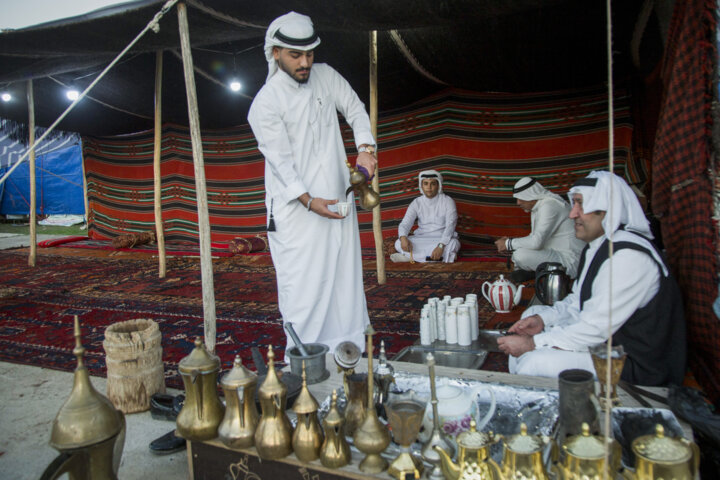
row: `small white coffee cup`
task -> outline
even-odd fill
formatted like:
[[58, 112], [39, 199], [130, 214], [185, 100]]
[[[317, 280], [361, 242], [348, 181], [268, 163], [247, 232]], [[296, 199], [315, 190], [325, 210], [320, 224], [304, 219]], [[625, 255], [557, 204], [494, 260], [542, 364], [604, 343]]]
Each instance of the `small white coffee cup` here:
[[344, 217], [347, 216], [349, 209], [349, 202], [339, 202], [335, 204], [337, 211], [338, 214]]

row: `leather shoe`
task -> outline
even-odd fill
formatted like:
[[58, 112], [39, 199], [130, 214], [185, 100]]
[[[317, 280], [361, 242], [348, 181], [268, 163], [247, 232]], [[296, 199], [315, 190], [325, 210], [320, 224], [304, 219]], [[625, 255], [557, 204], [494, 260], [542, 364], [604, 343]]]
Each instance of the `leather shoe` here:
[[151, 453], [158, 455], [164, 455], [174, 453], [186, 449], [186, 439], [176, 436], [174, 429], [166, 434], [152, 441], [149, 446]]
[[161, 393], [157, 393], [151, 396], [150, 406], [151, 418], [158, 420], [164, 420], [175, 421], [184, 401], [184, 395], [179, 395], [175, 396]]

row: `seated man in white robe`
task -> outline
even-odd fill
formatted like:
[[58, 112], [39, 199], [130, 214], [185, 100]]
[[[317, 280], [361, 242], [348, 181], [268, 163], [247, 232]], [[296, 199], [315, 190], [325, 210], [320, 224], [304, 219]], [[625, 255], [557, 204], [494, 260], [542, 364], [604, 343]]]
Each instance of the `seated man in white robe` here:
[[[456, 259], [460, 246], [455, 230], [458, 216], [454, 200], [442, 192], [442, 177], [440, 173], [434, 170], [426, 170], [419, 174], [419, 188], [423, 195], [415, 199], [409, 206], [398, 228], [399, 239], [395, 243], [396, 253], [391, 254], [391, 261], [396, 262], [411, 262], [441, 261], [445, 263], [453, 263]], [[411, 229], [417, 219], [418, 227], [411, 236]]]
[[602, 344], [612, 335], [613, 345], [622, 345], [627, 355], [621, 378], [631, 383], [654, 386], [683, 383], [686, 363], [686, 333], [681, 294], [678, 286], [668, 269], [662, 255], [654, 245], [648, 222], [635, 195], [625, 181], [616, 175], [603, 171], [594, 172], [574, 184], [569, 193], [573, 206], [569, 217], [574, 220], [576, 237], [589, 243], [582, 253], [572, 293], [552, 306], [532, 306], [523, 313], [522, 318], [509, 329], [510, 335], [498, 339], [499, 348], [510, 356], [508, 369], [512, 373], [556, 378], [564, 369], [577, 368], [595, 372], [588, 348]]
[[516, 270], [510, 274], [510, 279], [515, 282], [523, 282], [534, 278], [536, 270], [540, 264], [547, 262], [561, 263], [570, 277], [575, 279], [577, 265], [581, 251], [585, 243], [576, 238], [572, 221], [569, 217], [570, 207], [560, 196], [547, 190], [536, 180], [530, 177], [522, 177], [513, 187], [513, 196], [517, 201], [518, 206], [526, 212], [531, 213], [531, 234], [517, 238], [502, 237], [495, 242], [497, 248], [500, 253], [508, 251], [512, 253], [512, 260]]

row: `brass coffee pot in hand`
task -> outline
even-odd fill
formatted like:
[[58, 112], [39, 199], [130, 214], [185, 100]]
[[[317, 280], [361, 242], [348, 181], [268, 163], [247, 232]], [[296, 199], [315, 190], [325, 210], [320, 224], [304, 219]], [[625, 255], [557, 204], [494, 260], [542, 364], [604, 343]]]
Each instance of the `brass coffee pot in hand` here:
[[345, 162], [350, 171], [350, 186], [346, 192], [346, 196], [352, 189], [359, 200], [360, 207], [365, 210], [371, 210], [380, 204], [380, 197], [378, 193], [374, 191], [368, 183], [368, 178], [365, 173], [364, 173], [357, 168], [352, 166], [349, 162]]
[[271, 345], [268, 349], [268, 371], [265, 379], [258, 391], [258, 398], [263, 411], [254, 436], [255, 444], [258, 454], [262, 459], [273, 460], [282, 458], [292, 453], [292, 426], [286, 414], [287, 388], [279, 379], [276, 372], [274, 362], [275, 356]]
[[233, 367], [221, 380], [221, 385], [225, 393], [226, 405], [225, 415], [218, 429], [218, 437], [225, 445], [231, 448], [246, 448], [254, 445], [254, 435], [258, 420], [258, 414], [255, 399], [255, 393], [258, 379], [257, 375], [243, 366], [239, 354], [234, 361]]

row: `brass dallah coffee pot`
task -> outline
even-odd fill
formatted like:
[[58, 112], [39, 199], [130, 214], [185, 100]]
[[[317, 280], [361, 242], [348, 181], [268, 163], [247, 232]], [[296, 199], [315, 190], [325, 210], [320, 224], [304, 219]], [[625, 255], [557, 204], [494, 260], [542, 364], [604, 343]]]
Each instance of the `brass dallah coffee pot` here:
[[292, 426], [286, 414], [287, 388], [278, 378], [274, 363], [275, 357], [272, 346], [268, 346], [268, 371], [265, 379], [258, 391], [258, 397], [261, 406], [262, 414], [255, 433], [255, 444], [258, 454], [262, 459], [273, 460], [282, 458], [292, 453]]
[[323, 434], [318, 419], [317, 413], [319, 404], [307, 388], [306, 364], [303, 359], [302, 366], [302, 388], [293, 406], [293, 410], [297, 416], [297, 424], [292, 437], [292, 445], [294, 453], [300, 461], [307, 463], [319, 458], [321, 448], [323, 441]]
[[217, 438], [218, 428], [224, 416], [224, 407], [219, 398], [217, 390], [217, 376], [220, 370], [220, 359], [207, 351], [202, 340], [198, 337], [195, 341], [195, 347], [191, 353], [179, 362], [178, 370], [182, 377], [185, 388], [185, 400], [182, 408], [177, 417], [177, 433], [184, 438], [194, 441], [202, 441]]
[[556, 454], [555, 444], [550, 437], [537, 435], [528, 435], [527, 430], [527, 424], [521, 423], [520, 433], [504, 438], [505, 446], [501, 470], [504, 479], [523, 480], [549, 480], [549, 475], [543, 463], [543, 452], [549, 443], [553, 449], [553, 454]]
[[458, 456], [457, 463], [453, 462], [448, 453], [438, 446], [433, 447], [440, 455], [443, 474], [447, 480], [502, 480], [503, 476], [498, 465], [489, 455], [490, 446], [498, 442], [500, 438], [491, 432], [487, 433], [477, 432], [475, 420], [471, 420], [470, 430], [459, 434], [456, 439], [458, 447]]
[[685, 480], [694, 480], [699, 470], [700, 452], [696, 444], [683, 438], [665, 437], [663, 425], [657, 424], [655, 435], [647, 435], [636, 438], [632, 443], [632, 449], [635, 456], [635, 473], [631, 472], [625, 469], [622, 476], [629, 480], [658, 480], [662, 479]]
[[350, 186], [346, 192], [346, 196], [352, 189], [359, 200], [360, 207], [365, 210], [371, 210], [380, 204], [380, 197], [378, 193], [374, 191], [368, 183], [368, 178], [365, 173], [361, 172], [358, 168], [352, 166], [349, 162], [345, 162], [350, 171]]
[[74, 326], [75, 346], [73, 353], [77, 359], [73, 388], [69, 397], [59, 411], [53, 423], [50, 441], [50, 445], [62, 453], [46, 468], [41, 478], [49, 480], [57, 478], [66, 472], [71, 480], [116, 480], [125, 438], [125, 421], [123, 413], [116, 410], [110, 401], [95, 390], [90, 381], [88, 372], [83, 360], [85, 350], [81, 343], [81, 335], [78, 317], [74, 316]]
[[[600, 435], [596, 436], [590, 434], [590, 426], [586, 423], [582, 423], [582, 434], [570, 437], [562, 446], [564, 458], [561, 464], [554, 466], [553, 470], [558, 480], [574, 480], [579, 479], [598, 480], [603, 479], [606, 472], [608, 478], [614, 479], [620, 467], [621, 455], [621, 446], [613, 439], [604, 437]], [[605, 449], [606, 445], [609, 451], [608, 465], [605, 461]]]
[[259, 419], [255, 400], [255, 393], [258, 379], [257, 375], [242, 365], [241, 358], [237, 355], [234, 361], [233, 368], [223, 376], [220, 383], [225, 393], [226, 406], [224, 417], [218, 428], [218, 438], [227, 446], [231, 448], [246, 448], [254, 445], [254, 434]]
[[320, 452], [320, 460], [323, 465], [328, 468], [339, 468], [349, 464], [351, 457], [350, 449], [345, 437], [344, 426], [344, 419], [337, 408], [337, 392], [333, 390], [331, 398], [331, 405], [328, 413], [323, 421], [323, 426], [325, 437]]

